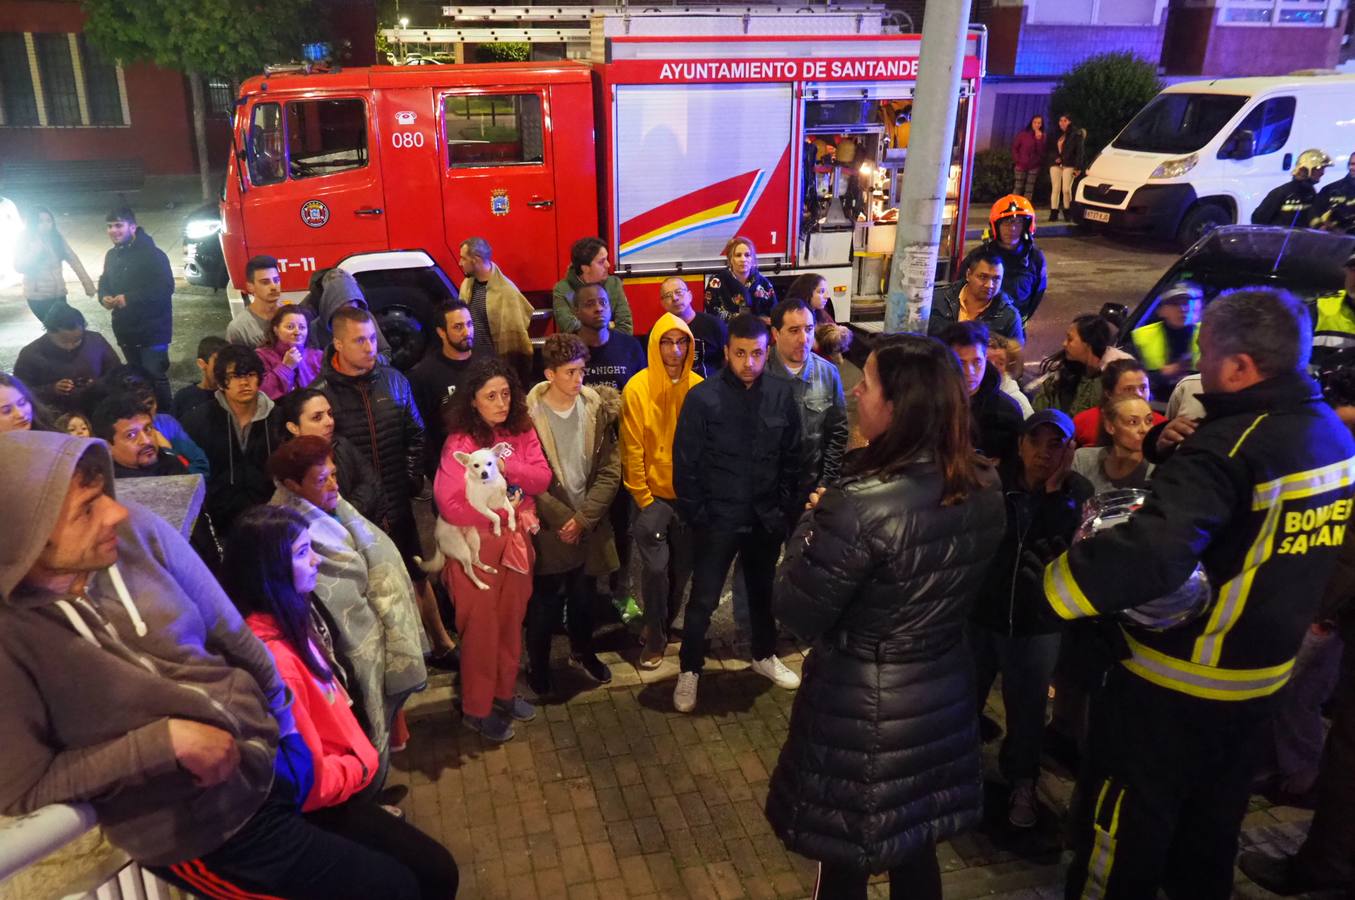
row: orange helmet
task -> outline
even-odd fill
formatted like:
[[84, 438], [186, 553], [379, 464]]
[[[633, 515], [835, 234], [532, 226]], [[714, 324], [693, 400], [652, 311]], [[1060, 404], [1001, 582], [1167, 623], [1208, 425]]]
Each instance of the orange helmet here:
[[1026, 231], [1027, 235], [1033, 236], [1036, 229], [1036, 213], [1030, 201], [1021, 195], [1010, 194], [1002, 197], [992, 206], [989, 217], [989, 227], [991, 235], [996, 236], [998, 222], [1008, 217], [1024, 217], [1028, 220]]

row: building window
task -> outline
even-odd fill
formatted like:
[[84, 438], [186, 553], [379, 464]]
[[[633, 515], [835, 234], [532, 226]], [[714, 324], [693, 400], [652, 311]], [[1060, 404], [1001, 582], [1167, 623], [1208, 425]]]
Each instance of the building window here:
[[1162, 23], [1168, 0], [1025, 0], [1028, 23], [1038, 25], [1154, 26]]
[[34, 33], [34, 45], [38, 61], [46, 113], [46, 124], [50, 126], [74, 126], [82, 124], [82, 119], [69, 37], [64, 33]]
[[206, 81], [205, 87], [206, 103], [206, 113], [209, 118], [231, 119], [233, 113], [235, 94], [231, 81], [224, 78], [211, 78]]
[[1217, 0], [1217, 23], [1226, 25], [1264, 27], [1271, 26], [1298, 27], [1336, 27], [1346, 0]]
[[83, 36], [66, 33], [0, 33], [0, 126], [36, 127], [123, 126], [128, 124], [121, 69], [115, 64], [105, 61], [90, 47]]
[[0, 113], [4, 125], [15, 126], [35, 126], [40, 124], [25, 36], [20, 33], [0, 33]]
[[90, 125], [106, 125], [119, 126], [129, 124], [125, 120], [121, 82], [118, 68], [115, 64], [104, 59], [100, 53], [90, 45], [84, 35], [79, 35], [78, 42], [80, 51]]
[[540, 165], [543, 161], [543, 136], [542, 103], [540, 94], [527, 94], [460, 96], [447, 96], [443, 102], [450, 167], [455, 168], [486, 167], [516, 165]]

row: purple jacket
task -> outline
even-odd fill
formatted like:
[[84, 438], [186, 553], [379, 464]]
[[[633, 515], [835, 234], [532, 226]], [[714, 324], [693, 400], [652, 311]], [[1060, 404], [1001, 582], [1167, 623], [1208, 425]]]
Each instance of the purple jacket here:
[[255, 351], [263, 363], [265, 372], [259, 389], [271, 399], [276, 400], [290, 391], [310, 385], [319, 376], [323, 363], [323, 351], [313, 348], [302, 348], [302, 359], [294, 368], [283, 364], [283, 357], [286, 352], [278, 343], [256, 347]]
[[1012, 146], [1012, 152], [1015, 168], [1025, 171], [1039, 170], [1043, 165], [1046, 143], [1047, 133], [1043, 133], [1038, 137], [1028, 128], [1018, 133], [1014, 139]]

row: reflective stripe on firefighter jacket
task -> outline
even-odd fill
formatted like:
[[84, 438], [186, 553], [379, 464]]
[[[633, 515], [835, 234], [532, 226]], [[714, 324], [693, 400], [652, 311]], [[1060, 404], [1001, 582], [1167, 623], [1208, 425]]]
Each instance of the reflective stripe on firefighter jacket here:
[[[1169, 347], [1166, 326], [1164, 322], [1159, 321], [1134, 329], [1131, 333], [1131, 339], [1138, 356], [1148, 371], [1160, 371], [1170, 362], [1175, 361], [1169, 359]], [[1191, 359], [1193, 368], [1198, 368], [1199, 352], [1199, 328], [1195, 327], [1191, 339]]]
[[1045, 569], [1045, 596], [1056, 613], [1066, 619], [1102, 615], [1134, 607], [1175, 591], [1202, 562], [1213, 593], [1206, 612], [1192, 621], [1163, 632], [1122, 624], [1130, 656], [1120, 662], [1131, 672], [1155, 684], [1196, 697], [1215, 700], [1242, 700], [1274, 694], [1288, 680], [1300, 640], [1311, 623], [1351, 519], [1355, 482], [1355, 442], [1309, 379], [1297, 373], [1274, 377], [1238, 393], [1201, 395], [1207, 414], [1197, 430], [1154, 473], [1147, 502], [1127, 522], [1078, 543]]
[[1343, 290], [1317, 298], [1315, 302], [1316, 312], [1313, 345], [1317, 347], [1343, 347], [1355, 344], [1355, 313], [1344, 289]]

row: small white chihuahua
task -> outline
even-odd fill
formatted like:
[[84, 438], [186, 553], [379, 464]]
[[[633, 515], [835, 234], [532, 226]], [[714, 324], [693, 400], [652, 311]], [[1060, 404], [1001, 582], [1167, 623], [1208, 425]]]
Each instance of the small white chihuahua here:
[[[465, 486], [468, 503], [491, 522], [495, 536], [501, 535], [502, 526], [498, 510], [507, 510], [509, 531], [516, 531], [516, 511], [508, 497], [507, 484], [499, 468], [500, 461], [511, 456], [513, 449], [507, 442], [501, 442], [490, 448], [478, 450], [473, 453], [456, 452], [453, 457], [465, 467]], [[451, 525], [439, 517], [435, 526], [436, 555], [428, 561], [415, 560], [429, 574], [441, 571], [449, 557], [459, 563], [469, 580], [479, 589], [487, 590], [488, 586], [474, 573], [476, 568], [494, 574], [496, 570], [479, 559], [480, 539], [476, 527]]]

